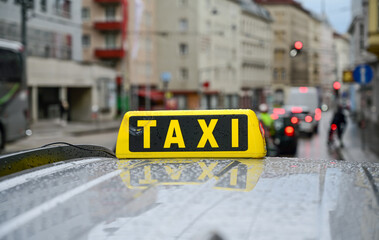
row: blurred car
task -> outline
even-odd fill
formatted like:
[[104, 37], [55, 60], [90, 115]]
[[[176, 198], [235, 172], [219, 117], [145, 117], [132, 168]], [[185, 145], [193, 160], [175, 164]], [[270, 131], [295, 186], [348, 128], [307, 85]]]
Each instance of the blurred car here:
[[313, 134], [318, 132], [318, 124], [321, 119], [321, 109], [317, 108], [313, 111], [315, 112], [310, 111], [308, 107], [302, 106], [285, 106], [285, 108], [290, 114], [298, 119], [298, 126], [299, 132], [308, 136], [310, 138]]
[[0, 180], [0, 213], [0, 239], [7, 239], [221, 239], [225, 240], [240, 239], [379, 239], [379, 213], [377, 205], [377, 193], [379, 174], [379, 164], [323, 160], [313, 160], [288, 158], [242, 159], [163, 159], [118, 160], [107, 150], [85, 146], [68, 146], [64, 149], [51, 147], [2, 156], [1, 167], [10, 170], [5, 161], [22, 164], [32, 159], [23, 157], [37, 155], [40, 159], [60, 157], [62, 161], [53, 163], [4, 176]]
[[319, 107], [319, 99], [317, 89], [312, 87], [291, 87], [288, 94], [285, 107], [286, 111], [290, 112], [299, 118], [299, 131], [306, 134], [307, 136], [311, 137], [313, 134], [318, 132], [318, 123], [321, 119], [321, 110]]
[[299, 123], [299, 119], [298, 118], [287, 113], [277, 115], [277, 119], [276, 116], [274, 120], [275, 135], [273, 136], [274, 142], [277, 148], [277, 153], [280, 157], [280, 155], [295, 155], [297, 150], [298, 137], [299, 133], [298, 127]]

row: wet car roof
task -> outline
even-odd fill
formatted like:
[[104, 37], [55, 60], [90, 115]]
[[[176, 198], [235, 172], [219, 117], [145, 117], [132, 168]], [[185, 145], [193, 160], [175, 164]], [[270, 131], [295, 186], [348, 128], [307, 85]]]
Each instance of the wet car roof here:
[[195, 239], [216, 234], [223, 239], [291, 239], [331, 238], [348, 239], [377, 239], [379, 222], [378, 193], [379, 165], [374, 163], [352, 163], [340, 161], [280, 158], [224, 160], [197, 159], [135, 160], [122, 161], [110, 158], [86, 158], [75, 161], [56, 163], [0, 178], [0, 237], [9, 236], [16, 238], [41, 239], [124, 239], [128, 237], [134, 239]]

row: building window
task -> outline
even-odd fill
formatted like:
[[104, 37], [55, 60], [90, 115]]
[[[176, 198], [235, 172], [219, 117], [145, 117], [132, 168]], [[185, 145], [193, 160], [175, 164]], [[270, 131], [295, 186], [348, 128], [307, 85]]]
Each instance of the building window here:
[[180, 75], [180, 79], [183, 80], [188, 80], [189, 76], [189, 73], [187, 68], [181, 68], [179, 73]]
[[87, 7], [83, 7], [82, 10], [82, 20], [89, 20], [90, 18], [90, 9]]
[[40, 6], [41, 12], [47, 12], [47, 5], [46, 0], [40, 0]]
[[152, 39], [150, 37], [146, 37], [145, 42], [146, 50], [147, 52], [151, 52], [153, 47]]
[[285, 31], [274, 31], [275, 38], [277, 41], [281, 41], [280, 42], [285, 40]]
[[182, 7], [188, 6], [188, 0], [178, 0], [178, 5]]
[[283, 67], [281, 70], [281, 80], [284, 81], [285, 81], [286, 77], [286, 71]]
[[151, 63], [146, 63], [145, 70], [145, 76], [150, 77], [152, 74], [152, 67]]
[[206, 31], [207, 33], [211, 33], [212, 29], [211, 22], [208, 20], [206, 23]]
[[107, 21], [114, 21], [116, 17], [116, 6], [112, 5], [107, 5], [105, 9], [105, 17]]
[[186, 110], [187, 108], [187, 99], [185, 95], [178, 95], [180, 96], [176, 96], [176, 97], [178, 101], [178, 109], [181, 110]]
[[273, 72], [273, 76], [274, 80], [278, 80], [278, 70], [276, 67]]
[[180, 31], [184, 32], [188, 30], [188, 23], [187, 19], [183, 18], [179, 20], [179, 31]]
[[185, 43], [180, 43], [179, 47], [179, 51], [180, 55], [184, 55], [183, 56], [188, 54], [188, 45]]
[[151, 13], [150, 12], [146, 12], [145, 15], [146, 26], [151, 27], [152, 25], [152, 20]]
[[117, 34], [115, 33], [108, 33], [106, 34], [105, 35], [105, 45], [106, 49], [115, 49], [116, 47], [116, 42]]
[[275, 49], [274, 54], [274, 61], [283, 61], [284, 59], [285, 51], [282, 49]]
[[82, 45], [85, 49], [86, 48], [90, 47], [91, 41], [90, 35], [86, 34], [82, 36]]
[[71, 18], [71, 0], [55, 0], [55, 7], [54, 5], [55, 13], [56, 15], [67, 18]]

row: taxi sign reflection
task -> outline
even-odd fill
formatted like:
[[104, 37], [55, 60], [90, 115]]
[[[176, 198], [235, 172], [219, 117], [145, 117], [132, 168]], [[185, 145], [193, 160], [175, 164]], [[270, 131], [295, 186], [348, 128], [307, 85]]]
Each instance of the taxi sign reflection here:
[[120, 176], [128, 188], [133, 189], [145, 189], [153, 185], [193, 185], [202, 184], [212, 179], [216, 180], [214, 189], [240, 191], [251, 191], [255, 186], [264, 169], [264, 161], [252, 159], [242, 160], [225, 160], [221, 161], [215, 160], [187, 160], [183, 159], [179, 160], [166, 160], [159, 159], [149, 161], [127, 160], [120, 160], [117, 167], [122, 170]]
[[130, 158], [192, 158], [196, 157], [207, 158], [213, 157], [220, 158], [263, 158], [266, 154], [266, 148], [264, 139], [260, 131], [258, 120], [254, 112], [250, 110], [200, 110], [198, 111], [160, 111], [130, 112], [126, 113], [120, 127], [117, 143], [116, 152], [117, 157], [121, 159]]

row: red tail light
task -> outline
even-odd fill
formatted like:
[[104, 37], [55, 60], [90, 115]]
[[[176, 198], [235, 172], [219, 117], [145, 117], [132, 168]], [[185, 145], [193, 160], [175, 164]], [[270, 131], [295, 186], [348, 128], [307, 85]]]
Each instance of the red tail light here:
[[281, 115], [285, 114], [285, 109], [283, 108], [274, 108], [273, 111], [274, 114]]
[[317, 115], [321, 115], [322, 112], [320, 108], [316, 108], [315, 111], [316, 116]]
[[299, 87], [299, 91], [302, 93], [307, 93], [308, 91], [308, 87]]
[[302, 107], [292, 107], [291, 110], [292, 113], [302, 113], [303, 110]]
[[336, 124], [332, 124], [331, 126], [331, 130], [335, 131], [337, 129], [337, 125]]
[[288, 126], [284, 129], [285, 135], [290, 137], [294, 136], [294, 128], [292, 126]]
[[306, 116], [305, 119], [305, 121], [309, 123], [312, 122], [313, 118], [310, 116]]
[[315, 116], [315, 120], [318, 121], [322, 120], [321, 119], [321, 114], [316, 114]]
[[297, 124], [299, 121], [300, 120], [296, 117], [292, 117], [291, 120], [292, 125], [293, 124]]
[[270, 115], [273, 120], [276, 120], [280, 117], [276, 114], [274, 113]]

